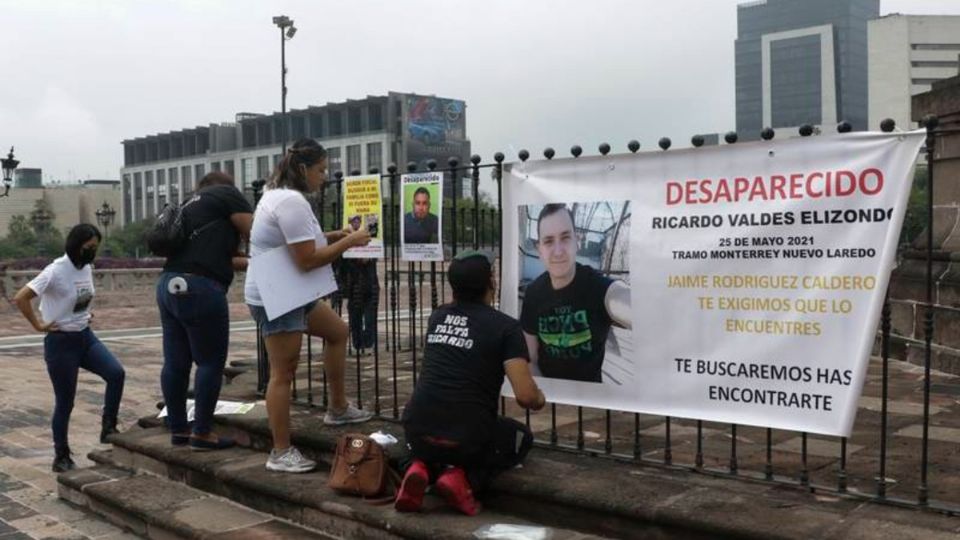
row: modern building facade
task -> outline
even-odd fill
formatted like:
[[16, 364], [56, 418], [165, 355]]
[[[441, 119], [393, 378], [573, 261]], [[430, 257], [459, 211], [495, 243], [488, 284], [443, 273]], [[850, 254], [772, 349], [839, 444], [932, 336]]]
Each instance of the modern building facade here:
[[288, 111], [286, 138], [282, 114], [238, 113], [234, 123], [213, 124], [173, 132], [124, 140], [124, 166], [121, 170], [122, 188], [121, 223], [126, 224], [153, 216], [168, 203], [179, 203], [207, 172], [220, 170], [234, 176], [238, 187], [248, 193], [254, 180], [269, 178], [280, 159], [284, 137], [288, 143], [304, 137], [314, 138], [329, 151], [328, 173], [360, 171], [365, 173], [372, 168], [384, 170], [389, 163], [402, 165], [415, 160], [423, 169], [427, 160], [434, 159], [443, 166], [449, 157], [457, 157], [461, 163], [467, 163], [470, 155], [470, 143], [466, 135], [465, 103], [459, 100], [392, 92], [386, 95]]
[[907, 129], [916, 127], [917, 123], [912, 121], [911, 100], [912, 96], [930, 91], [934, 82], [957, 76], [960, 69], [960, 16], [932, 15], [910, 15], [892, 14], [870, 21], [868, 25], [869, 79], [869, 125], [875, 128], [884, 118], [892, 118], [900, 128]]
[[735, 44], [736, 66], [736, 115], [737, 131], [742, 140], [757, 140], [763, 127], [792, 128], [805, 124], [818, 125], [833, 125], [842, 120], [849, 121], [855, 130], [862, 130], [868, 127], [867, 22], [879, 16], [879, 0], [759, 0], [738, 5], [738, 36]]

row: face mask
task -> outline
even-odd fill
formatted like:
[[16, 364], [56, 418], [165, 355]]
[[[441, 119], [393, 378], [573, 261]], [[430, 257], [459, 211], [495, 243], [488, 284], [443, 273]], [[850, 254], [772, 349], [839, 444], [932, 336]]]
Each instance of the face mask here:
[[80, 253], [78, 260], [80, 269], [81, 268], [86, 265], [91, 263], [94, 259], [96, 255], [97, 249], [95, 248], [84, 248]]

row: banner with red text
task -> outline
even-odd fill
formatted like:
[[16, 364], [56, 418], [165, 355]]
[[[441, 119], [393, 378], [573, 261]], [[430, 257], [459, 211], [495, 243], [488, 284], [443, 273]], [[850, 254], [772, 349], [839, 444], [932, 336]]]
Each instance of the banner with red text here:
[[924, 131], [892, 134], [856, 133], [646, 153], [518, 163], [506, 167], [503, 182], [503, 274], [501, 309], [521, 320], [540, 386], [552, 402], [846, 436], [851, 433], [911, 186], [912, 168], [924, 139]]

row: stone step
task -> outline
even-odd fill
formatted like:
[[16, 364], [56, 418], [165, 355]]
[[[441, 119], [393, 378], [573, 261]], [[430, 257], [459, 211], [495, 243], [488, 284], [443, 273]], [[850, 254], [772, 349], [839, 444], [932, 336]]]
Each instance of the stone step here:
[[155, 540], [175, 538], [190, 539], [227, 539], [236, 540], [272, 538], [325, 539], [338, 538], [277, 519], [271, 515], [249, 509], [227, 500], [175, 482], [151, 475], [142, 475], [107, 465], [99, 465], [86, 469], [77, 469], [58, 476], [58, 492], [60, 497], [138, 535]]
[[[847, 539], [880, 527], [890, 532], [888, 538], [907, 539], [955, 538], [960, 529], [957, 519], [880, 504], [866, 504], [860, 499], [820, 494], [811, 489], [714, 474], [698, 474], [682, 469], [648, 465], [550, 449], [534, 448], [523, 466], [496, 477], [480, 518], [494, 511], [516, 522], [530, 522], [607, 537], [622, 538], [722, 538]], [[403, 441], [402, 428], [397, 422], [376, 419], [361, 425], [338, 427], [323, 426], [318, 408], [294, 406], [291, 411], [292, 442], [311, 458], [329, 464], [338, 437], [346, 432], [387, 432]], [[180, 464], [184, 451], [172, 448], [165, 433], [150, 444], [139, 442], [134, 434], [122, 434], [115, 440], [116, 450], [126, 449], [140, 469], [155, 466], [157, 474], [179, 478], [205, 476], [186, 472], [207, 466], [201, 460], [218, 461], [209, 455], [194, 462], [193, 469]], [[260, 403], [246, 415], [227, 415], [215, 417], [217, 431], [234, 437], [241, 445], [264, 453], [272, 446], [264, 407]], [[163, 423], [153, 416], [141, 420], [139, 425], [155, 429]], [[261, 477], [265, 455], [261, 455], [250, 470]], [[329, 493], [321, 482], [311, 491]], [[394, 460], [401, 449], [390, 447]], [[428, 518], [434, 520], [433, 513], [411, 518]], [[344, 504], [356, 503], [356, 499], [347, 499]], [[411, 517], [393, 513], [405, 520]]]
[[[495, 510], [486, 510], [477, 517], [464, 516], [447, 508], [439, 498], [428, 495], [423, 514], [396, 513], [391, 504], [371, 504], [355, 497], [340, 495], [326, 487], [327, 473], [326, 469], [304, 474], [288, 474], [269, 472], [265, 468], [266, 453], [240, 447], [213, 452], [193, 452], [188, 448], [170, 446], [168, 433], [163, 428], [148, 428], [127, 432], [113, 438], [114, 449], [91, 453], [90, 458], [99, 464], [152, 474], [175, 480], [207, 493], [227, 498], [237, 504], [344, 538], [370, 538], [473, 539], [477, 528], [499, 524], [539, 526], [537, 523]], [[549, 537], [555, 540], [581, 540], [601, 537], [559, 527], [549, 527]]]

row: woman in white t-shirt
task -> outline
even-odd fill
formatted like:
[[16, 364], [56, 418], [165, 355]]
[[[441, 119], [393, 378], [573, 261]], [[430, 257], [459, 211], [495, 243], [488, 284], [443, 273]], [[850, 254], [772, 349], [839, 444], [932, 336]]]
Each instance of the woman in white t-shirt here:
[[[270, 366], [270, 377], [265, 397], [274, 446], [266, 465], [267, 470], [298, 473], [312, 470], [317, 463], [306, 458], [290, 444], [289, 419], [291, 384], [296, 372], [304, 332], [325, 339], [324, 369], [330, 393], [329, 405], [323, 421], [327, 426], [368, 421], [372, 415], [351, 405], [346, 398], [344, 386], [346, 345], [348, 328], [334, 310], [325, 303], [313, 300], [272, 320], [268, 320], [258, 285], [248, 276], [245, 285], [246, 302], [263, 335]], [[255, 211], [250, 238], [251, 265], [259, 254], [285, 245], [299, 270], [305, 272], [330, 264], [350, 247], [366, 245], [371, 239], [367, 230], [323, 232], [304, 194], [319, 190], [326, 179], [327, 151], [313, 139], [301, 139], [291, 147], [281, 161]]]
[[[101, 443], [106, 443], [107, 436], [116, 432], [117, 416], [124, 386], [125, 372], [118, 360], [95, 335], [88, 325], [91, 317], [89, 308], [94, 292], [91, 264], [95, 257], [101, 238], [99, 230], [91, 224], [81, 224], [70, 229], [65, 244], [65, 254], [48, 265], [14, 296], [14, 302], [36, 331], [46, 333], [44, 341], [44, 355], [47, 371], [54, 388], [55, 404], [52, 422], [55, 457], [52, 468], [53, 472], [62, 472], [75, 468], [68, 442], [68, 428], [75, 397], [79, 369], [83, 368], [101, 377], [106, 383], [100, 438]], [[40, 297], [40, 318], [33, 310], [32, 299]]]

